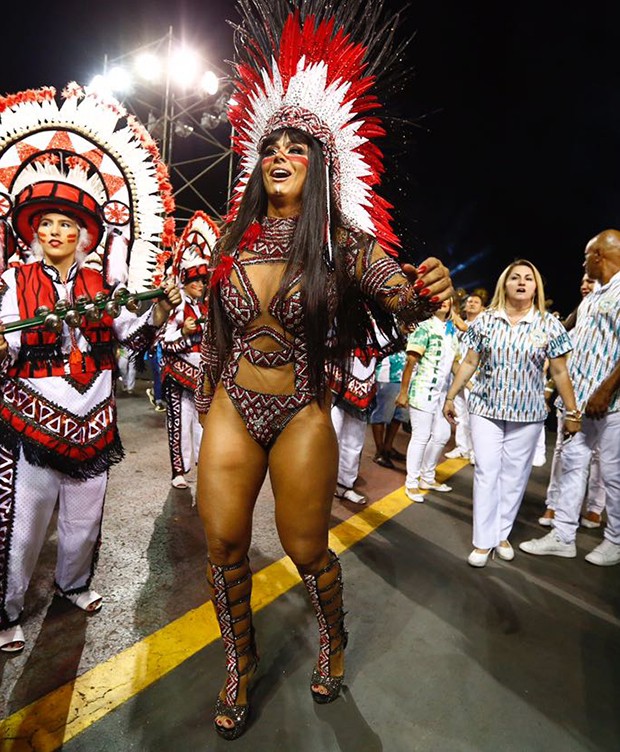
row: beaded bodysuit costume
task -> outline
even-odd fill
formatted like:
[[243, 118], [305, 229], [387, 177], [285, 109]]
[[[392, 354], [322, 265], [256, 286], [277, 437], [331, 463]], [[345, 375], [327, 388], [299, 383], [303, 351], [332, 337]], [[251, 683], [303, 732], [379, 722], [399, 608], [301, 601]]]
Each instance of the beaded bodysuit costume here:
[[[208, 336], [203, 338], [201, 365], [196, 402], [200, 412], [207, 412], [216, 387], [220, 381], [244, 422], [249, 433], [262, 447], [269, 448], [294, 415], [318, 396], [310, 387], [308, 375], [308, 357], [305, 336], [299, 277], [295, 278], [283, 297], [278, 295], [297, 222], [296, 218], [266, 218], [262, 220], [260, 237], [251, 249], [241, 249], [233, 260], [230, 274], [221, 281], [219, 292], [225, 313], [232, 326], [232, 347], [224, 362], [220, 363]], [[364, 296], [374, 299], [386, 310], [408, 323], [429, 316], [431, 312], [418, 297], [393, 258], [387, 256], [371, 238], [362, 233], [342, 229], [338, 234], [339, 251], [344, 254], [346, 271]]]

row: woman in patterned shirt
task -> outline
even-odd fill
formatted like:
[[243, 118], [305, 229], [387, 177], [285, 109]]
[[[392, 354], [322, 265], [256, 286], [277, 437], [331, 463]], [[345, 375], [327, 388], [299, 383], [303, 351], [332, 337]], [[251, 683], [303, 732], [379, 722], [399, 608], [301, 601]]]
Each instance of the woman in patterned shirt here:
[[467, 560], [471, 566], [484, 567], [492, 551], [507, 562], [514, 558], [514, 552], [508, 540], [527, 485], [538, 436], [547, 413], [544, 397], [545, 370], [547, 361], [558, 390], [567, 408], [565, 430], [570, 435], [580, 429], [580, 416], [566, 365], [566, 355], [572, 348], [570, 338], [557, 318], [545, 311], [545, 296], [541, 276], [533, 264], [525, 260], [517, 260], [508, 266], [500, 276], [489, 310], [477, 318], [463, 339], [469, 348], [446, 398], [444, 413], [450, 422], [455, 423], [454, 399], [476, 371], [476, 379], [468, 401], [474, 450], [476, 458], [473, 493], [473, 550]]

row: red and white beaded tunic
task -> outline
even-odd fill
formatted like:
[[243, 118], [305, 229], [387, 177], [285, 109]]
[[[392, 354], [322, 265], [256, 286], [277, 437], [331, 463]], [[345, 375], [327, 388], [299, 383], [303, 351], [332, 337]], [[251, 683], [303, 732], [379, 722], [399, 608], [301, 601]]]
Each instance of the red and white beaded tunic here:
[[[118, 318], [113, 319], [106, 314], [97, 322], [84, 324], [83, 328], [71, 329], [64, 322], [60, 333], [46, 331], [43, 326], [4, 334], [9, 346], [9, 356], [0, 364], [0, 443], [11, 451], [21, 448], [30, 464], [54, 468], [76, 479], [83, 479], [100, 474], [122, 459], [123, 452], [116, 424], [116, 406], [113, 390], [115, 374], [114, 346], [118, 342], [134, 350], [146, 350], [158, 331], [152, 324], [152, 309], [139, 317], [123, 308]], [[91, 299], [104, 288], [103, 278], [98, 272], [73, 265], [64, 283], [55, 268], [42, 261], [7, 270], [0, 280], [0, 320], [5, 324], [32, 316], [40, 304], [52, 309], [58, 300], [72, 301], [79, 295]]]
[[[161, 341], [163, 354], [161, 380], [171, 379], [184, 388], [194, 392], [197, 385], [200, 356], [200, 344], [203, 334], [203, 324], [206, 318], [207, 306], [203, 302], [194, 300], [184, 292], [182, 303], [168, 321]], [[198, 322], [195, 332], [188, 336], [183, 335], [183, 325], [187, 318], [192, 318]]]

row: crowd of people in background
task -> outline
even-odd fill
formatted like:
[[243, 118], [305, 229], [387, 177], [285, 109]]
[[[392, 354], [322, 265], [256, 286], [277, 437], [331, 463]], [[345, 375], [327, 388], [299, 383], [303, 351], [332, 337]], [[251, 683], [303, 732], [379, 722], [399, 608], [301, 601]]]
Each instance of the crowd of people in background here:
[[[510, 562], [516, 555], [509, 539], [533, 466], [544, 465], [545, 423], [555, 425], [556, 439], [552, 455], [545, 506], [537, 522], [553, 530], [543, 539], [523, 542], [520, 547], [525, 553], [575, 557], [575, 534], [578, 524], [589, 529], [604, 527], [607, 494], [617, 489], [617, 459], [610, 455], [605, 478], [600, 459], [601, 434], [616, 437], [606, 443], [608, 456], [620, 439], [614, 415], [617, 402], [612, 393], [607, 410], [601, 417], [582, 418], [580, 407], [584, 409], [604, 371], [613, 378], [613, 364], [618, 362], [617, 296], [617, 233], [607, 232], [592, 241], [588, 247], [597, 249], [596, 261], [591, 260], [593, 251], [587, 251], [588, 268], [580, 283], [581, 303], [565, 318], [552, 309], [537, 268], [528, 260], [517, 260], [502, 273], [492, 298], [486, 289], [460, 290], [429, 319], [402, 332], [403, 347], [387, 352], [370, 346], [351, 353], [353, 365], [345, 389], [333, 382], [332, 420], [340, 448], [336, 499], [356, 505], [366, 505], [367, 497], [354, 487], [358, 479], [369, 424], [375, 449], [373, 461], [382, 468], [406, 473], [404, 492], [413, 502], [424, 503], [428, 492], [449, 493], [452, 487], [437, 480], [435, 470], [441, 459], [465, 459], [474, 467], [473, 498], [473, 550], [466, 559], [471, 566], [484, 567], [491, 555]], [[148, 376], [154, 384], [145, 391], [154, 410], [166, 410], [175, 488], [188, 488], [185, 475], [197, 460], [198, 438], [185, 437], [183, 452], [172, 427], [175, 419], [169, 405], [172, 389], [162, 390], [160, 369], [153, 367]], [[620, 539], [612, 526], [599, 547], [585, 558], [594, 564], [613, 564], [620, 560]], [[136, 381], [135, 362], [119, 347], [119, 393], [133, 395]], [[161, 338], [165, 348], [180, 337], [191, 345], [188, 320], [176, 315]], [[205, 306], [199, 302], [205, 289], [202, 280], [187, 303], [195, 305], [197, 319]], [[393, 447], [399, 432], [407, 434], [407, 453]]]

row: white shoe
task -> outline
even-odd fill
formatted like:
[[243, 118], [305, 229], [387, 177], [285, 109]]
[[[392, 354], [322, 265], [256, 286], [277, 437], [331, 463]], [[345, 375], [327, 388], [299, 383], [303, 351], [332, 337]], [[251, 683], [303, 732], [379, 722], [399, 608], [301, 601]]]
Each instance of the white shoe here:
[[188, 489], [188, 484], [184, 476], [185, 475], [177, 475], [172, 479], [171, 484], [174, 488], [179, 489]]
[[25, 648], [25, 638], [22, 628], [19, 624], [0, 631], [0, 651], [7, 653], [19, 653]]
[[460, 450], [457, 446], [454, 449], [444, 454], [447, 459], [454, 459], [465, 458], [467, 455]]
[[351, 488], [345, 488], [341, 485], [337, 485], [335, 496], [340, 499], [348, 501], [352, 503], [362, 505], [367, 503], [366, 498], [362, 495], [356, 492]]
[[553, 522], [553, 518], [551, 517], [547, 517], [541, 516], [538, 520], [538, 524], [545, 527], [551, 527]]
[[405, 494], [411, 501], [419, 503], [423, 503], [425, 499], [423, 494], [419, 493], [419, 489], [417, 486], [409, 488], [405, 486]]
[[495, 552], [499, 558], [505, 561], [512, 561], [515, 556], [514, 549], [508, 541], [504, 541], [505, 546], [501, 544], [495, 547]]
[[520, 550], [533, 555], [552, 555], [565, 558], [575, 558], [577, 554], [575, 542], [565, 543], [558, 537], [556, 531], [553, 530], [542, 538], [522, 542], [519, 545]]
[[580, 525], [586, 528], [591, 529], [601, 528], [601, 515], [598, 513], [589, 511], [580, 518]]
[[606, 539], [604, 539], [598, 546], [585, 556], [585, 560], [593, 564], [600, 566], [611, 566], [620, 563], [620, 545], [614, 543]]
[[102, 596], [92, 589], [84, 592], [67, 594], [57, 590], [57, 595], [68, 600], [74, 605], [86, 612], [91, 613], [96, 613], [101, 609], [103, 600]]
[[469, 555], [467, 560], [469, 565], [480, 568], [485, 566], [491, 554], [493, 549], [490, 549], [486, 552], [480, 552], [474, 549]]
[[436, 482], [432, 483], [429, 483], [423, 480], [419, 480], [419, 488], [425, 490], [430, 490], [443, 493], [452, 491], [452, 487], [451, 487], [444, 483], [440, 484]]

